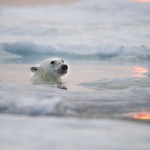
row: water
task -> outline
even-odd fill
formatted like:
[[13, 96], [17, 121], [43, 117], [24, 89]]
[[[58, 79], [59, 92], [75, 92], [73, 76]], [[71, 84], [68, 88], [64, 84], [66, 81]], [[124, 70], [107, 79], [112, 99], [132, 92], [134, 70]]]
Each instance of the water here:
[[[2, 148], [7, 150], [11, 148], [16, 149], [49, 149], [49, 147], [55, 150], [60, 149], [64, 150], [85, 149], [105, 149], [118, 150], [122, 149], [135, 150], [148, 150], [150, 146], [149, 142], [150, 136], [148, 132], [149, 128], [149, 120], [137, 120], [132, 117], [138, 113], [150, 111], [150, 63], [150, 44], [149, 40], [150, 34], [149, 3], [138, 3], [122, 0], [108, 0], [104, 1], [96, 0], [88, 0], [66, 5], [30, 6], [19, 7], [0, 6], [0, 69], [0, 126], [1, 130], [0, 139], [0, 144]], [[63, 79], [68, 87], [67, 91], [45, 86], [34, 86], [30, 81], [31, 75], [29, 67], [48, 57], [60, 57], [66, 60], [69, 64], [70, 68], [69, 75]]]
[[57, 5], [47, 6], [18, 7], [13, 7], [1, 6], [0, 12], [1, 18], [0, 40], [1, 42], [0, 47], [2, 55], [1, 57], [7, 57], [9, 53], [13, 57], [20, 57], [25, 59], [33, 57], [47, 57], [47, 55], [58, 56], [62, 56], [71, 59], [99, 60], [124, 61], [143, 61], [141, 62], [149, 61], [150, 56], [149, 47], [150, 47], [149, 40], [149, 22], [150, 24], [149, 15], [150, 12], [149, 7], [149, 3], [136, 3], [124, 0], [107, 0], [104, 2], [97, 0], [88, 0], [69, 5], [61, 6]]
[[[149, 130], [149, 126], [146, 125], [132, 124], [119, 121], [109, 120], [80, 120], [68, 118], [67, 119], [61, 118], [33, 118], [19, 117], [13, 118], [10, 116], [1, 116], [1, 122], [0, 126], [2, 130], [1, 133], [4, 136], [1, 139], [1, 148], [6, 149], [38, 149], [44, 148], [45, 149], [61, 149], [66, 150], [72, 149], [70, 150], [83, 149], [88, 149], [86, 150], [105, 148], [109, 150], [114, 149], [121, 149], [125, 150], [129, 149], [133, 150], [135, 149], [139, 149], [149, 150], [149, 132], [145, 132]], [[9, 138], [9, 142], [14, 143], [11, 145], [6, 144], [7, 135]], [[5, 128], [7, 123], [9, 123], [9, 127]]]

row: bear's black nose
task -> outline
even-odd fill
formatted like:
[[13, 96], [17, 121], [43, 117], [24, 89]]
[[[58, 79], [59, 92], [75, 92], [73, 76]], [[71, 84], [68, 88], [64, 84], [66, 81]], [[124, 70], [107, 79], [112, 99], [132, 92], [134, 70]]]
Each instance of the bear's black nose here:
[[68, 66], [64, 64], [64, 65], [61, 66], [61, 69], [65, 71], [68, 69]]

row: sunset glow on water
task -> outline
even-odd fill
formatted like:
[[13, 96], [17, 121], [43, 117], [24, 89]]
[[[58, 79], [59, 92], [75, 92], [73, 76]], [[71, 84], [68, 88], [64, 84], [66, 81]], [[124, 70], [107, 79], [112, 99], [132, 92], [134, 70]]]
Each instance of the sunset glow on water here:
[[133, 114], [133, 119], [144, 120], [150, 120], [150, 112], [148, 111], [143, 111], [138, 113], [134, 115]]
[[150, 72], [149, 71], [147, 68], [140, 66], [134, 66], [133, 71], [134, 69], [134, 76], [137, 77], [146, 77], [146, 73]]
[[146, 3], [150, 2], [150, 0], [131, 0], [131, 1], [143, 3], [148, 2]]

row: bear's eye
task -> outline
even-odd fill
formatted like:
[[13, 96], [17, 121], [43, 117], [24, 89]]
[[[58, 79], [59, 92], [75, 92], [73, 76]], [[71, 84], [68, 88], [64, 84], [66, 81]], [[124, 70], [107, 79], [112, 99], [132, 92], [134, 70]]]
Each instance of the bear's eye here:
[[62, 59], [61, 61], [64, 63], [64, 61]]
[[56, 61], [51, 61], [51, 64], [54, 64], [55, 62]]

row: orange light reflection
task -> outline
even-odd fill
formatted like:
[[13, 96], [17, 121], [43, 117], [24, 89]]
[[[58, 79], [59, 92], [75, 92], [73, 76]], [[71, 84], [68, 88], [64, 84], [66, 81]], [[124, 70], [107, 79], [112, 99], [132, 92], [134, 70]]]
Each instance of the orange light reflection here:
[[133, 119], [146, 120], [150, 120], [150, 112], [148, 111], [144, 111], [140, 112], [132, 116]]
[[150, 71], [146, 68], [141, 66], [134, 66], [133, 69], [135, 78], [136, 77], [146, 77], [146, 75], [144, 75]]
[[150, 2], [150, 0], [130, 0], [134, 2], [146, 3], [147, 1], [147, 3]]

